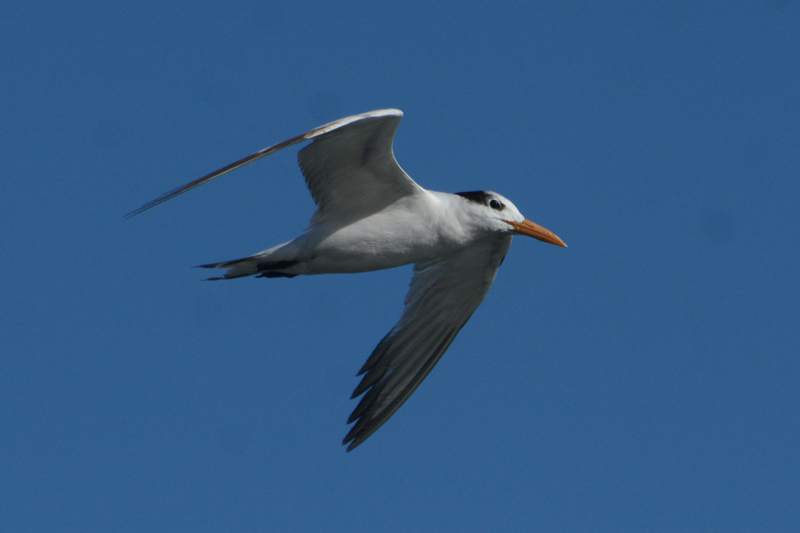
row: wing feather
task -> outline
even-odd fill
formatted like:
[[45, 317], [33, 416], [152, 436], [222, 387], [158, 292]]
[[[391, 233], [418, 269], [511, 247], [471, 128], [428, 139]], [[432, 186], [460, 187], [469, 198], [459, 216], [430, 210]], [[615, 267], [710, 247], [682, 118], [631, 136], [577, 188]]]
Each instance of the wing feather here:
[[[347, 139], [355, 139], [361, 148], [364, 169], [354, 183], [369, 182], [369, 177], [375, 178], [378, 173], [385, 172], [389, 178], [386, 182], [387, 187], [408, 192], [418, 186], [402, 170], [394, 159], [392, 151], [392, 138], [404, 113], [395, 109], [383, 109], [343, 118], [313, 129], [307, 132], [263, 149], [202, 177], [168, 192], [130, 212], [124, 218], [130, 218], [225, 174], [280, 150], [304, 141], [319, 139], [328, 148], [320, 152], [328, 156], [323, 172], [311, 171], [312, 178], [305, 177], [316, 203], [321, 206], [327, 205], [327, 198], [331, 198], [335, 205], [338, 201], [338, 196], [332, 189], [341, 184], [342, 180], [347, 178], [346, 168], [358, 169], [352, 157], [344, 157], [340, 163], [345, 166], [336, 166], [335, 152], [347, 147]], [[325, 175], [333, 175], [335, 179], [330, 183], [324, 183]], [[366, 193], [375, 193], [367, 189]]]
[[404, 196], [422, 192], [421, 188], [401, 169], [393, 154], [393, 138], [402, 118], [401, 112], [366, 117], [321, 135], [298, 152], [298, 162], [312, 196], [318, 207], [311, 224], [335, 217], [339, 221], [346, 218], [364, 216], [378, 211]]
[[364, 377], [353, 393], [353, 398], [365, 394], [347, 421], [355, 424], [344, 439], [349, 451], [361, 444], [396, 412], [430, 372], [483, 300], [494, 280], [497, 271], [510, 246], [511, 236], [488, 238], [469, 247], [432, 260], [416, 264], [409, 291], [406, 297], [404, 310], [398, 323], [380, 342], [359, 372]]

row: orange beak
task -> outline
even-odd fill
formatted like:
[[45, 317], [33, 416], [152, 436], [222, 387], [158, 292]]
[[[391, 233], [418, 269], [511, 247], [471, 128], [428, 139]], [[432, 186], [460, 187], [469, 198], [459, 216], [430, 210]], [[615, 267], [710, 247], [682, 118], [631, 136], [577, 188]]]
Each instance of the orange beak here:
[[514, 228], [514, 232], [520, 234], [535, 238], [535, 239], [563, 247], [567, 247], [567, 245], [557, 236], [545, 228], [534, 223], [526, 219], [522, 223], [509, 221], [504, 221]]

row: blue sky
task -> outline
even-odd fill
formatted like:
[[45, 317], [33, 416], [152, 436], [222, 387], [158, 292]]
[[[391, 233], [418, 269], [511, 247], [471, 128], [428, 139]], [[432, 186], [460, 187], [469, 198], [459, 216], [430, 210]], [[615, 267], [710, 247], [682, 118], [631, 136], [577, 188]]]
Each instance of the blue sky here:
[[[8, 531], [800, 531], [800, 252], [800, 104], [800, 3], [789, 0], [730, 2], [272, 2], [4, 3], [0, 10], [0, 130], [4, 175], [0, 183], [0, 244], [6, 264], [0, 309], [0, 517]], [[367, 274], [201, 283], [206, 274], [190, 266], [248, 255], [299, 235], [315, 209], [295, 163], [296, 149], [280, 152], [126, 222], [122, 215], [160, 194], [252, 152], [336, 118], [390, 106], [406, 112], [394, 145], [398, 162], [420, 185], [445, 192], [494, 189], [568, 243], [568, 250], [517, 238], [487, 298], [424, 384], [384, 427], [349, 455], [341, 445], [359, 367], [400, 315], [411, 267]]]

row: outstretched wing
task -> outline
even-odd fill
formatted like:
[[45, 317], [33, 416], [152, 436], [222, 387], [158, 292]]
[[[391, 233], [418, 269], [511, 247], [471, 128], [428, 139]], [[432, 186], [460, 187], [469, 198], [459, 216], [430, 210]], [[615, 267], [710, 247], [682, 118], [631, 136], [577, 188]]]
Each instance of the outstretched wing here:
[[488, 238], [469, 247], [438, 258], [416, 264], [410, 288], [405, 300], [405, 307], [399, 322], [377, 346], [358, 374], [365, 374], [352, 397], [365, 394], [347, 422], [355, 424], [344, 439], [349, 451], [361, 444], [396, 412], [429, 373], [483, 300], [494, 280], [496, 273], [510, 246], [512, 237], [504, 236]]
[[393, 154], [393, 138], [403, 116], [399, 110], [385, 110], [359, 115], [358, 119], [319, 135], [298, 153], [298, 161], [308, 187], [318, 208], [311, 223], [322, 221], [329, 216], [339, 219], [364, 216], [378, 211], [404, 196], [423, 191], [399, 166]]
[[[402, 111], [393, 109], [375, 111], [340, 119], [259, 151], [187, 184], [170, 191], [127, 214], [126, 219], [134, 216], [229, 172], [285, 148], [310, 139], [316, 141], [300, 153], [319, 144], [318, 149], [311, 150], [300, 157], [307, 183], [320, 213], [343, 204], [343, 192], [336, 191], [338, 186], [358, 196], [378, 200], [387, 198], [395, 194], [395, 198], [421, 189], [402, 170], [395, 160], [392, 151], [393, 136], [402, 117]], [[353, 175], [353, 183], [347, 184], [348, 175]]]

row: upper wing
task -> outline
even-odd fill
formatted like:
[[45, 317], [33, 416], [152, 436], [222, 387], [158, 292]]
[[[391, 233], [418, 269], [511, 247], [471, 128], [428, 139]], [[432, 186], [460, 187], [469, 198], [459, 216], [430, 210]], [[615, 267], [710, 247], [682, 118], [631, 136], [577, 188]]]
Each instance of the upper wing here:
[[401, 197], [421, 191], [420, 187], [405, 173], [394, 158], [393, 149], [393, 138], [403, 116], [399, 110], [385, 110], [359, 115], [358, 118], [318, 136], [298, 153], [298, 162], [312, 196], [318, 208], [311, 223], [317, 222], [332, 214], [342, 216], [361, 216], [381, 210]]
[[[222, 175], [282, 149], [304, 141], [315, 139], [314, 143], [302, 151], [320, 144], [319, 150], [311, 150], [307, 155], [300, 155], [301, 166], [307, 165], [303, 172], [314, 199], [321, 211], [330, 206], [341, 204], [342, 195], [333, 190], [343, 185], [357, 196], [361, 194], [373, 197], [383, 191], [393, 191], [401, 196], [420, 189], [402, 170], [394, 159], [392, 148], [392, 139], [403, 114], [400, 110], [388, 109], [375, 111], [340, 119], [259, 151], [187, 184], [168, 192], [127, 214], [126, 218], [132, 217]], [[346, 183], [348, 171], [356, 170], [352, 186]], [[370, 182], [370, 175], [376, 182]]]
[[354, 449], [386, 422], [414, 391], [435, 365], [485, 297], [509, 248], [512, 238], [506, 236], [489, 238], [469, 247], [435, 259], [416, 264], [410, 288], [405, 300], [405, 307], [399, 322], [377, 346], [357, 375], [366, 374], [353, 393], [354, 398], [366, 392], [347, 422], [356, 422], [345, 438], [343, 444], [349, 443], [348, 451]]

